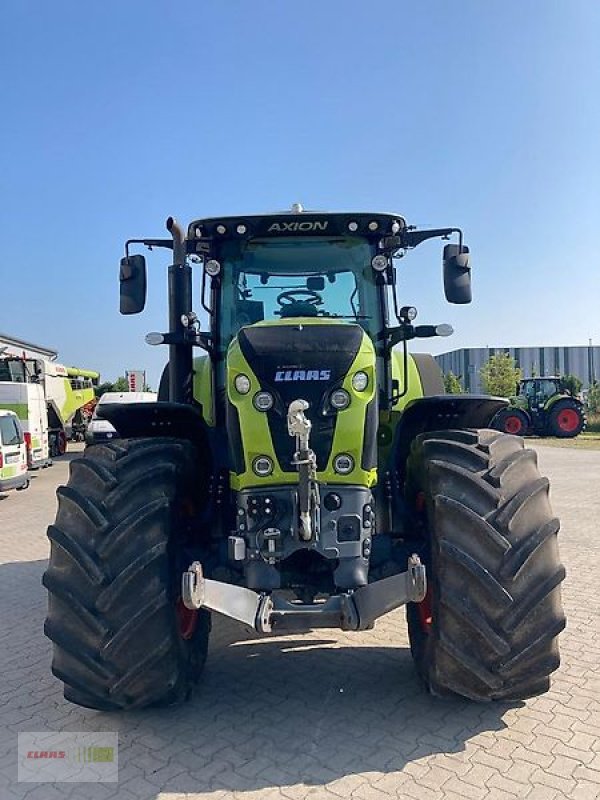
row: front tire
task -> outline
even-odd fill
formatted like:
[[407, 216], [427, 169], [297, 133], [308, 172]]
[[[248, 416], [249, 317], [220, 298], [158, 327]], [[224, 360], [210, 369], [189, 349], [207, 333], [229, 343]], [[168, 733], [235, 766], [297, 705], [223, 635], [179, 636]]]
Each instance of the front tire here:
[[513, 408], [507, 408], [498, 412], [491, 424], [493, 428], [507, 434], [511, 435], [524, 436], [530, 427], [530, 423], [527, 415], [522, 410]]
[[190, 534], [193, 504], [202, 491], [197, 453], [191, 444], [174, 438], [119, 440], [87, 448], [83, 457], [72, 462], [68, 485], [59, 488], [57, 521], [47, 529], [51, 545], [50, 563], [42, 581], [48, 592], [48, 612], [44, 631], [54, 644], [52, 671], [63, 682], [65, 699], [98, 710], [130, 709], [159, 704], [172, 704], [188, 696], [201, 671], [206, 657], [211, 618], [206, 611], [199, 611], [193, 621], [180, 604], [181, 549], [184, 537]]
[[557, 549], [558, 520], [553, 516], [548, 499], [549, 481], [539, 475], [535, 451], [524, 449], [522, 439], [490, 430], [458, 431], [426, 433], [416, 438], [407, 465], [406, 498], [414, 513], [415, 525], [427, 541], [428, 595], [422, 603], [406, 606], [411, 648], [418, 672], [434, 694], [454, 693], [478, 701], [523, 699], [548, 691], [551, 673], [559, 666], [558, 635], [565, 625], [559, 590], [565, 574]]

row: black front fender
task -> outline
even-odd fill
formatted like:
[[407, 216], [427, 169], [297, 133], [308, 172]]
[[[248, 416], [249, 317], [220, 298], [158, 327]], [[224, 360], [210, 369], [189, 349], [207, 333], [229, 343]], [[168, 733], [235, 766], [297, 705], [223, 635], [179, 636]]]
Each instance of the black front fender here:
[[97, 418], [106, 420], [111, 423], [121, 438], [156, 437], [167, 436], [187, 440], [193, 443], [206, 458], [210, 452], [209, 438], [204, 420], [200, 411], [191, 405], [164, 401], [153, 403], [99, 404], [96, 411]]
[[508, 405], [506, 399], [485, 395], [468, 395], [442, 395], [419, 398], [407, 404], [396, 431], [396, 441], [397, 463], [401, 470], [407, 459], [412, 441], [420, 434], [428, 431], [473, 428], [477, 429], [489, 427], [492, 420], [497, 413]]

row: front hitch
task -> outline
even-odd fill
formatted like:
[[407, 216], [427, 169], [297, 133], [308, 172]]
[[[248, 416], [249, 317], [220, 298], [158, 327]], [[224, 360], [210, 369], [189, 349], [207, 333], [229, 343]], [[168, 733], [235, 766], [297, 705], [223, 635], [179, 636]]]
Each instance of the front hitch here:
[[370, 629], [378, 618], [410, 602], [419, 602], [424, 599], [427, 587], [425, 567], [414, 553], [408, 560], [408, 570], [352, 591], [330, 596], [326, 601], [306, 604], [263, 593], [258, 593], [249, 589], [204, 578], [200, 562], [194, 562], [182, 577], [182, 597], [185, 607], [194, 610], [205, 608], [218, 612], [244, 623], [260, 633], [270, 633], [275, 629], [284, 633], [303, 632], [318, 628], [337, 628], [349, 631]]

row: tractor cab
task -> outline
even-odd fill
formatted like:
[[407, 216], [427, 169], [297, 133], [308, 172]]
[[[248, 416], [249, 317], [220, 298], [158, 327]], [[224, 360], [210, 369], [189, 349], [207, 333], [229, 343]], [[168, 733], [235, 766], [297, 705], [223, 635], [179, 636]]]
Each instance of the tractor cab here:
[[561, 393], [561, 383], [559, 378], [555, 377], [538, 377], [521, 380], [517, 388], [517, 396], [524, 398], [529, 409], [534, 410], [544, 408], [549, 399]]

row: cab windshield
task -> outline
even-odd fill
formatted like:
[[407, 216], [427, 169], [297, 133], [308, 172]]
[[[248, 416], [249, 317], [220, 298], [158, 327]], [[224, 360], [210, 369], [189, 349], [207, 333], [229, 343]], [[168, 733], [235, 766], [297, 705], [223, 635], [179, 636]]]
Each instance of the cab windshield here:
[[344, 320], [360, 324], [373, 338], [382, 329], [382, 320], [379, 296], [370, 262], [373, 255], [372, 245], [360, 238], [313, 239], [291, 237], [284, 239], [239, 242], [231, 241], [222, 244], [219, 255], [223, 270], [221, 297], [221, 345], [224, 350], [241, 327], [261, 321], [306, 317]]

